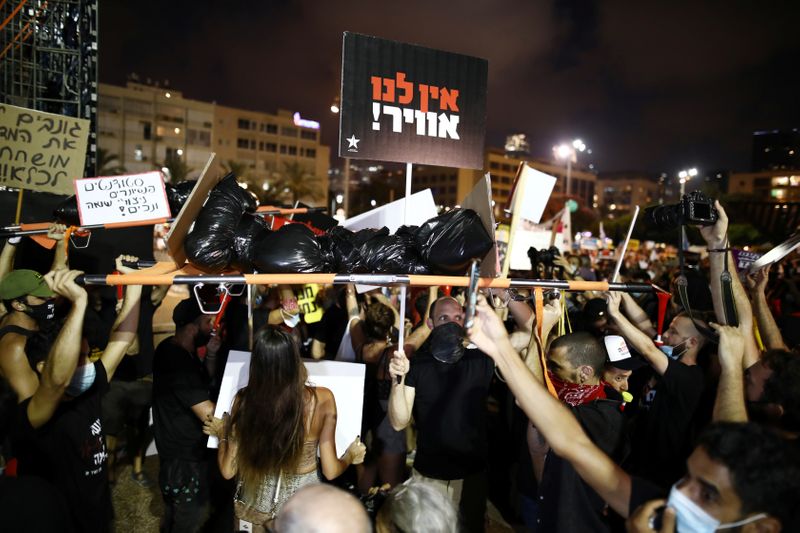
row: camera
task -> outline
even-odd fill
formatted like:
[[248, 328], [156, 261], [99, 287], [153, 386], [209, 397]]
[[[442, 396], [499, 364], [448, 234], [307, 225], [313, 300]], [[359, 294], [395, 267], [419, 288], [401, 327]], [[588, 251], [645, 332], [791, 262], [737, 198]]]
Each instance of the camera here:
[[531, 265], [533, 271], [540, 274], [542, 273], [547, 277], [552, 276], [554, 268], [562, 268], [555, 265], [554, 260], [561, 255], [560, 250], [554, 246], [549, 247], [551, 248], [537, 250], [536, 248], [530, 247], [527, 252]]
[[700, 191], [694, 191], [683, 196], [678, 204], [652, 206], [645, 209], [644, 214], [644, 219], [647, 224], [664, 230], [677, 228], [682, 225], [701, 226], [713, 225], [717, 221], [718, 213], [714, 206], [714, 200], [709, 198]]

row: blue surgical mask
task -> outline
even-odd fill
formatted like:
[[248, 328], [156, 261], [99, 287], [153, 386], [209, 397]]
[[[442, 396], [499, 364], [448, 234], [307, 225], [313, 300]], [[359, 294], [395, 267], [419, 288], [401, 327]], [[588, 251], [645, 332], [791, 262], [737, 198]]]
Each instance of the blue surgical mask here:
[[89, 364], [78, 366], [66, 390], [66, 394], [73, 397], [79, 396], [88, 390], [93, 385], [96, 375], [95, 365], [92, 363]]
[[736, 522], [728, 523], [724, 524], [709, 514], [678, 489], [677, 485], [673, 485], [670, 492], [667, 506], [675, 510], [676, 516], [676, 530], [680, 533], [712, 533], [718, 530], [730, 529], [744, 525], [766, 517], [766, 513], [761, 513]]
[[682, 345], [686, 343], [686, 341], [682, 341], [682, 342], [674, 346], [670, 346], [666, 345], [659, 346], [659, 349], [664, 353], [670, 358], [674, 360], [677, 360], [685, 353], [686, 349], [680, 350], [676, 353], [675, 349]]

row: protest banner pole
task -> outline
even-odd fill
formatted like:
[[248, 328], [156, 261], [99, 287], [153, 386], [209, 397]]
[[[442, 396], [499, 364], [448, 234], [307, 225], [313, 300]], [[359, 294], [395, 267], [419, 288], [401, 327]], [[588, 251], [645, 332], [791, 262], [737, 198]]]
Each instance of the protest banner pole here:
[[616, 265], [612, 279], [612, 282], [616, 282], [622, 265], [624, 262], [625, 255], [629, 242], [631, 238], [632, 234], [640, 209], [638, 205], [635, 208], [631, 223], [619, 257]]
[[525, 188], [527, 180], [522, 178], [522, 171], [524, 163], [520, 163], [517, 173], [516, 188], [514, 195], [514, 201], [512, 207], [512, 219], [510, 228], [507, 248], [502, 269], [502, 277], [507, 277], [510, 267], [513, 243], [515, 234], [517, 232], [520, 220], [519, 213], [520, 204], [525, 194]]
[[19, 224], [20, 218], [21, 218], [21, 214], [23, 198], [24, 189], [20, 188], [18, 191], [18, 196], [16, 210], [15, 220], [15, 224]]
[[[398, 330], [398, 342], [399, 350], [404, 350], [405, 325], [406, 303], [406, 287], [404, 284], [400, 289], [400, 308], [399, 312], [400, 318], [400, 324]], [[411, 195], [411, 189], [413, 164], [409, 162], [406, 165], [405, 194], [403, 201], [403, 223], [406, 224], [407, 219], [408, 199]]]

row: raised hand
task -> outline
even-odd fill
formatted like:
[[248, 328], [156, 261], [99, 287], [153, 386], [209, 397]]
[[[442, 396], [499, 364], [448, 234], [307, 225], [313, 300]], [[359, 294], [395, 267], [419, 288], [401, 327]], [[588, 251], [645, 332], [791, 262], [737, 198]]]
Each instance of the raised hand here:
[[715, 207], [718, 213], [718, 218], [716, 223], [712, 226], [702, 226], [698, 229], [706, 242], [709, 248], [715, 249], [724, 248], [726, 245], [728, 225], [728, 218], [726, 213], [719, 201], [715, 199]]

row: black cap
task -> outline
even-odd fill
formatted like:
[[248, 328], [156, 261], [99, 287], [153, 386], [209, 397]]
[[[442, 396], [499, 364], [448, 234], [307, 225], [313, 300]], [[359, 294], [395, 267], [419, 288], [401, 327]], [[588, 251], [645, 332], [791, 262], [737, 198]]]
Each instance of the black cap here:
[[593, 322], [606, 317], [607, 313], [607, 304], [604, 298], [594, 298], [586, 302], [583, 311], [585, 317], [588, 321]]
[[172, 316], [176, 328], [179, 328], [193, 322], [202, 315], [202, 313], [194, 297], [190, 295], [190, 297], [179, 302], [174, 308]]

